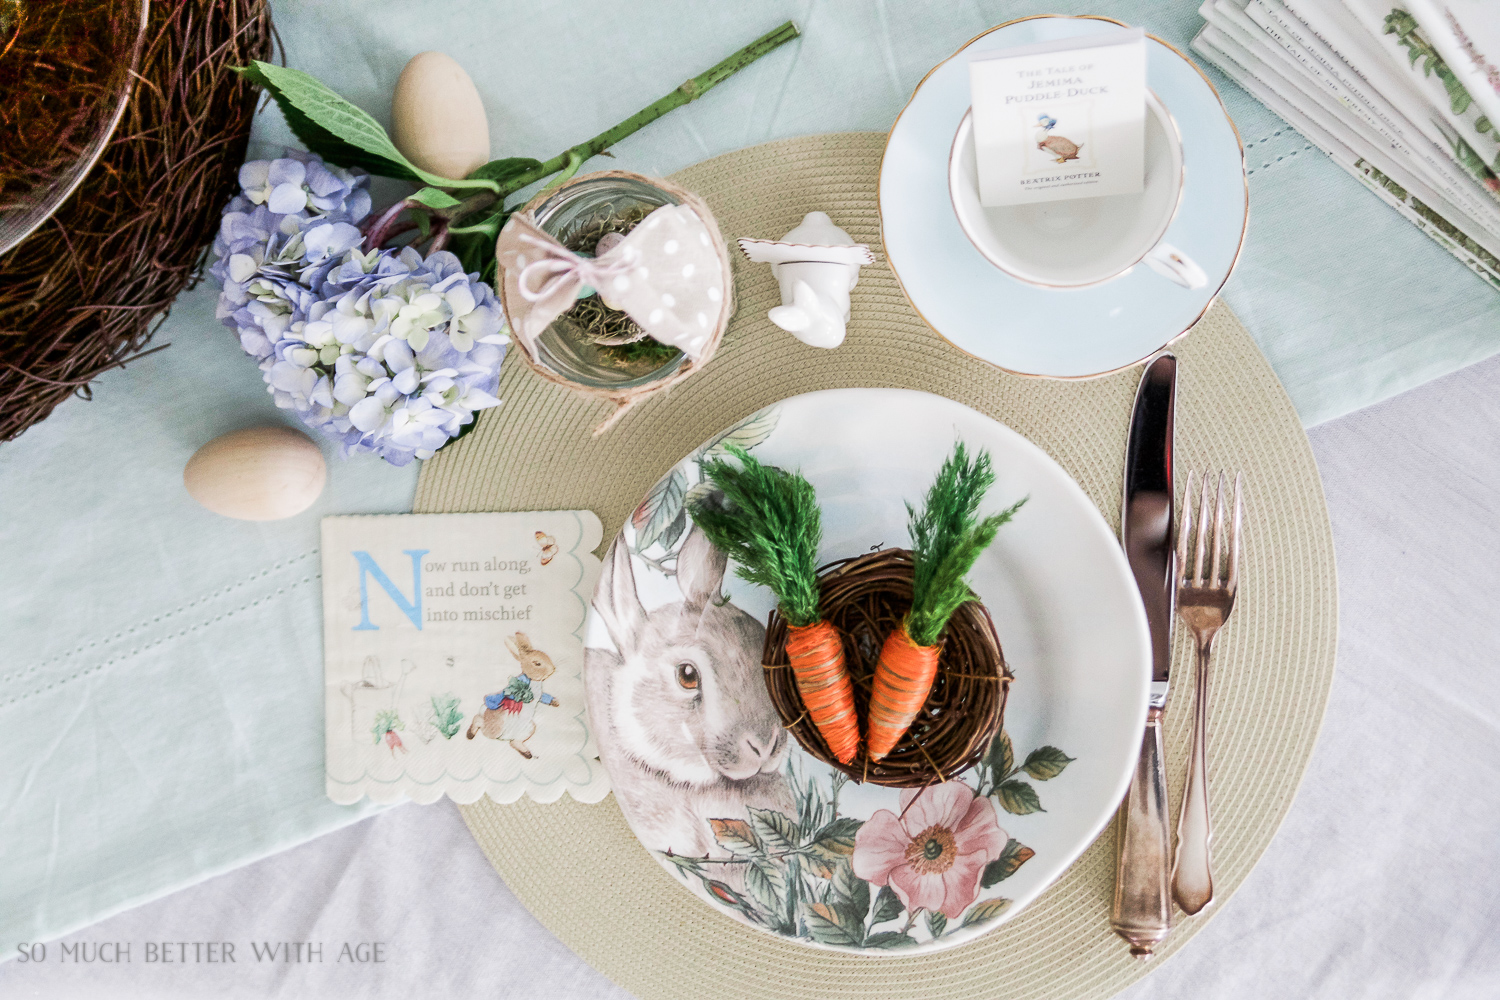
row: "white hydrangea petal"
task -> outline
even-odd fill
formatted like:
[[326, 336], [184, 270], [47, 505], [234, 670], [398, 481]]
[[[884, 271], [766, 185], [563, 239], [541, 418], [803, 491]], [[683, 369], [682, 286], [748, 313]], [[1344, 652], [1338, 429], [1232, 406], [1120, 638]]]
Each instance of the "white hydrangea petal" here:
[[387, 416], [385, 407], [374, 397], [366, 397], [351, 406], [348, 416], [353, 426], [366, 433], [372, 432], [378, 429], [386, 422]]

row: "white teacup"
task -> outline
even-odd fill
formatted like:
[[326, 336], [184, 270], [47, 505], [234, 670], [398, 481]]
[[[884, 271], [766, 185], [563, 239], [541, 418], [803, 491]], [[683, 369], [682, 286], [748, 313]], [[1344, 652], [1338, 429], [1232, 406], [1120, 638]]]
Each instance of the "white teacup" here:
[[1019, 280], [1046, 287], [1077, 288], [1098, 284], [1128, 273], [1143, 260], [1155, 271], [1187, 288], [1200, 288], [1208, 281], [1202, 269], [1182, 252], [1162, 241], [1181, 200], [1184, 170], [1182, 144], [1175, 122], [1155, 94], [1148, 91], [1144, 154], [1145, 172], [1143, 192], [989, 208], [980, 205], [971, 111], [961, 121], [950, 152], [949, 173], [950, 196], [958, 221], [971, 242], [992, 264]]

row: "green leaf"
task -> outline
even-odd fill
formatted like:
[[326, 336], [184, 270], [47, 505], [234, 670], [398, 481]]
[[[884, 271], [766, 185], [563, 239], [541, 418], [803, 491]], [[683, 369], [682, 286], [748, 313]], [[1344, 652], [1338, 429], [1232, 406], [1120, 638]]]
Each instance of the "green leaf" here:
[[773, 917], [778, 917], [785, 904], [786, 879], [783, 872], [775, 865], [767, 861], [757, 861], [745, 867], [745, 885], [752, 897]]
[[408, 200], [414, 201], [427, 207], [436, 210], [448, 209], [460, 204], [460, 200], [437, 188], [431, 187], [425, 187], [408, 196]]
[[814, 838], [814, 847], [829, 852], [847, 856], [853, 853], [857, 834], [864, 822], [852, 817], [842, 817], [834, 820], [818, 831]]
[[806, 921], [809, 933], [815, 941], [826, 944], [848, 946], [858, 946], [862, 939], [862, 927], [840, 923], [845, 917], [827, 903], [814, 903], [809, 906], [806, 916]]
[[1034, 779], [1044, 781], [1058, 776], [1075, 759], [1068, 756], [1060, 750], [1051, 746], [1044, 746], [1031, 752], [1023, 765], [1023, 770]]
[[410, 162], [396, 147], [385, 130], [373, 117], [332, 90], [316, 78], [302, 71], [257, 60], [239, 72], [272, 94], [294, 132], [312, 151], [342, 165], [362, 167], [372, 172], [446, 188], [482, 188], [499, 192], [499, 186], [489, 179], [457, 180], [430, 173]]
[[662, 534], [659, 540], [663, 548], [670, 551], [685, 531], [688, 521], [686, 509], [683, 509]]
[[1003, 729], [993, 740], [987, 752], [986, 761], [993, 774], [994, 780], [1001, 781], [1009, 775], [1014, 766], [1014, 756], [1013, 747], [1010, 737]]
[[748, 450], [765, 441], [775, 430], [779, 417], [779, 409], [773, 407], [757, 413], [729, 429], [702, 447], [694, 457], [699, 461], [726, 457], [729, 447], [736, 446]]
[[917, 942], [907, 934], [893, 931], [883, 931], [869, 936], [863, 941], [863, 946], [867, 948], [892, 949], [914, 946]]
[[1040, 811], [1044, 811], [1033, 787], [1024, 781], [1012, 780], [1004, 783], [995, 791], [1002, 806], [1007, 812], [1018, 815], [1023, 815]]
[[743, 857], [762, 857], [765, 853], [749, 824], [745, 820], [724, 818], [713, 818], [708, 821], [717, 842], [732, 854]]
[[883, 886], [876, 898], [874, 914], [872, 923], [876, 924], [895, 919], [903, 912], [904, 907], [895, 891], [889, 886]]
[[751, 826], [768, 854], [776, 854], [787, 853], [796, 847], [801, 837], [801, 832], [794, 821], [784, 814], [773, 810], [750, 808]]
[[541, 162], [531, 158], [516, 158], [512, 157], [490, 161], [468, 174], [468, 179], [482, 179], [492, 181], [502, 185], [507, 181], [540, 166]]
[[926, 923], [929, 931], [933, 938], [939, 938], [943, 933], [947, 924], [947, 918], [943, 913], [936, 911], [928, 911], [926, 915]]
[[960, 926], [967, 927], [986, 923], [996, 918], [1011, 905], [1011, 900], [1002, 898], [981, 901], [973, 905], [965, 915]]
[[1009, 877], [1023, 864], [1034, 856], [1035, 852], [1011, 837], [1007, 843], [1000, 857], [988, 864], [983, 871], [980, 884], [982, 888], [988, 888]]
[[850, 863], [846, 860], [837, 865], [832, 882], [834, 891], [848, 903], [846, 910], [849, 917], [846, 923], [862, 924], [869, 910], [870, 896], [868, 883], [854, 874]]
[[682, 511], [687, 485], [686, 476], [680, 468], [675, 468], [656, 484], [633, 514], [631, 519], [637, 533], [634, 548], [637, 553], [646, 550], [658, 540]]

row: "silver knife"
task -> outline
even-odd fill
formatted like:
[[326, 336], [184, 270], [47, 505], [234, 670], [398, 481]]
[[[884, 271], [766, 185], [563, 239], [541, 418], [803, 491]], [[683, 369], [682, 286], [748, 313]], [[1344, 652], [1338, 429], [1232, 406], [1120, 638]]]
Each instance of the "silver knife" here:
[[1120, 539], [1141, 595], [1150, 631], [1153, 668], [1149, 708], [1144, 735], [1132, 782], [1119, 814], [1117, 876], [1110, 926], [1131, 945], [1131, 955], [1148, 958], [1171, 929], [1173, 913], [1169, 887], [1170, 837], [1162, 736], [1163, 715], [1167, 700], [1176, 592], [1176, 554], [1173, 542], [1174, 524], [1173, 458], [1177, 362], [1174, 355], [1163, 352], [1148, 363], [1138, 387], [1127, 440]]

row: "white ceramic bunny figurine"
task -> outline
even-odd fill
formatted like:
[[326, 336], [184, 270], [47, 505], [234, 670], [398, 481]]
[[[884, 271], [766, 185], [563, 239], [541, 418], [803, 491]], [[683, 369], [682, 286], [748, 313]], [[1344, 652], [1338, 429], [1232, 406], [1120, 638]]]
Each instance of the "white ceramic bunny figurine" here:
[[834, 224], [826, 212], [808, 212], [800, 224], [778, 241], [741, 238], [737, 242], [750, 261], [770, 263], [780, 286], [782, 305], [768, 311], [771, 321], [810, 346], [832, 348], [842, 344], [850, 316], [850, 293], [858, 281], [860, 266], [875, 261], [867, 245], [854, 243], [849, 234]]

